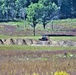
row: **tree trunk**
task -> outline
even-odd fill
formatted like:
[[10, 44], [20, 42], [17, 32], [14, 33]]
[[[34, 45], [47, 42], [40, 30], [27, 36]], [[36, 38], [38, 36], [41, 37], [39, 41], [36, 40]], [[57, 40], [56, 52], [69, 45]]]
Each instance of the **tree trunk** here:
[[54, 30], [53, 25], [53, 20], [52, 22], [52, 26], [51, 24], [52, 32]]
[[34, 27], [34, 30], [33, 31], [35, 37], [35, 25]]
[[43, 23], [43, 27], [45, 30], [46, 26], [45, 28], [46, 25], [44, 21]]

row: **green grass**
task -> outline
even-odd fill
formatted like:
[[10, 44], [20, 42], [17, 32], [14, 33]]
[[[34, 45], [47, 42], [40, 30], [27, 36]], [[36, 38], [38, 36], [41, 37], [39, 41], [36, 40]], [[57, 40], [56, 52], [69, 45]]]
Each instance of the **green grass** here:
[[76, 23], [76, 19], [63, 19], [61, 20], [54, 20], [53, 22], [57, 24], [64, 23], [68, 24], [72, 23]]
[[6, 35], [0, 34], [0, 39], [1, 39], [5, 38], [3, 39], [9, 38], [11, 37]]
[[24, 21], [26, 20], [20, 20], [22, 21], [10, 22], [1, 22], [0, 24], [9, 25], [15, 26], [19, 25], [21, 27], [27, 26], [28, 28], [27, 24], [28, 26], [28, 22]]
[[24, 25], [24, 21], [18, 21], [16, 22], [1, 22], [1, 24], [5, 24], [8, 25], [6, 24], [13, 25]]
[[[50, 39], [51, 40], [56, 40], [54, 41], [58, 40], [56, 41], [61, 40], [71, 40], [76, 41], [76, 36], [54, 36], [56, 37], [51, 36]], [[43, 37], [41, 36], [27, 36], [23, 37], [14, 37], [17, 38], [27, 38], [25, 39], [29, 38], [27, 39], [33, 39], [37, 40]]]
[[[1, 34], [0, 35], [0, 39], [1, 39], [14, 38], [15, 39], [20, 38], [24, 39], [22, 38], [27, 39], [33, 39], [37, 40], [43, 37], [41, 36], [9, 36]], [[51, 36], [50, 39], [51, 40], [56, 40], [54, 41], [59, 40], [72, 40], [76, 41], [76, 36], [54, 36], [56, 37]]]
[[45, 50], [75, 50], [76, 48], [76, 47], [71, 46], [69, 47], [63, 47], [51, 46], [53, 47], [49, 46], [32, 46], [20, 45], [0, 45], [0, 50], [23, 50], [34, 51], [38, 50], [36, 51], [40, 50], [38, 51]]
[[71, 40], [76, 41], [76, 36], [56, 36], [58, 37], [54, 36], [56, 37], [50, 37], [50, 40]]
[[[53, 23], [55, 25], [60, 25], [68, 27], [76, 28], [76, 19], [64, 19], [60, 20], [54, 20]], [[20, 21], [14, 22], [3, 22], [0, 24], [7, 24], [12, 25], [16, 25], [25, 26], [23, 25], [27, 26], [28, 29], [30, 26], [31, 25], [27, 24], [29, 23], [23, 20]], [[43, 30], [43, 25], [41, 24], [37, 24], [37, 30], [38, 28], [41, 29], [42, 28]], [[47, 24], [51, 25], [52, 23], [51, 22], [53, 21], [51, 21]], [[29, 26], [28, 27], [28, 25], [29, 25]]]
[[6, 39], [11, 38], [18, 39], [16, 38], [28, 39], [33, 39], [37, 40], [43, 36], [9, 36], [1, 34], [0, 35], [0, 39]]
[[[58, 40], [56, 41], [61, 40], [72, 40], [76, 41], [76, 36], [52, 36], [51, 35], [50, 40], [56, 40], [54, 41]], [[43, 37], [41, 36], [26, 36], [23, 38], [35, 39], [37, 40]], [[24, 37], [19, 37], [22, 38]]]

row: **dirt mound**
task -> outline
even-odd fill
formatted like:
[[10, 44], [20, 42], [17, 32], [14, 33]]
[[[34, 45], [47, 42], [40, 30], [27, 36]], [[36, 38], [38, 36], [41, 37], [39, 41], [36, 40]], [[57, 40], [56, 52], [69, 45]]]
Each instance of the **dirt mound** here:
[[4, 44], [5, 43], [1, 40], [3, 39], [0, 39], [0, 45]]
[[66, 40], [67, 41], [64, 40], [59, 41], [61, 40], [58, 41], [53, 41], [49, 40], [47, 41], [43, 41], [31, 39], [25, 39], [19, 38], [17, 39], [9, 38], [7, 39], [0, 39], [0, 45], [25, 45], [38, 46], [66, 46], [64, 47], [69, 46], [76, 46], [76, 41]]
[[26, 45], [26, 41], [23, 39], [16, 39], [16, 44], [19, 45]]
[[25, 39], [27, 45], [29, 45], [33, 44], [33, 43], [32, 39]]
[[67, 41], [61, 40], [63, 41], [59, 41], [58, 40], [57, 45], [62, 46], [76, 46], [76, 41], [65, 40]]
[[15, 44], [15, 43], [14, 39], [10, 38], [8, 40], [7, 38], [5, 42], [4, 43], [4, 44], [9, 45], [13, 44], [14, 46]]

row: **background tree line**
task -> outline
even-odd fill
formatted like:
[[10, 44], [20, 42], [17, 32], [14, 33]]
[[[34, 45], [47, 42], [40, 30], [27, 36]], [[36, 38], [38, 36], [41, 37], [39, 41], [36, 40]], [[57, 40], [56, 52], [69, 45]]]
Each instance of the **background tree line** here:
[[[43, 21], [44, 26], [47, 22], [46, 18], [49, 18], [45, 16], [47, 16], [53, 13], [50, 13], [55, 10], [53, 10], [50, 11], [50, 7], [52, 10], [52, 8], [53, 4], [55, 7], [53, 7], [53, 9], [55, 8], [56, 10], [56, 5], [58, 7], [60, 7], [60, 10], [57, 12], [60, 14], [57, 14], [58, 18], [76, 18], [76, 1], [74, 0], [0, 0], [0, 21], [8, 21], [12, 20], [10, 21], [18, 19], [16, 20], [25, 19], [26, 19], [27, 15], [27, 9], [33, 5], [34, 3], [34, 8], [36, 3], [45, 5], [46, 9], [45, 7], [46, 14], [45, 12], [41, 11], [43, 13], [45, 13], [42, 17], [44, 22]], [[43, 11], [43, 8], [42, 7], [39, 8], [41, 9], [42, 8]], [[49, 10], [47, 13], [47, 8]], [[50, 2], [50, 4], [47, 3]], [[52, 17], [51, 15], [50, 19]]]

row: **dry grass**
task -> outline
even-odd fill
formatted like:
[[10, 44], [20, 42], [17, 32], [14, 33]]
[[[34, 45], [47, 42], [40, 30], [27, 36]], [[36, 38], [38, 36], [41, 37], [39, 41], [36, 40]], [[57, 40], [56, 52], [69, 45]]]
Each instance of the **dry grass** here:
[[49, 61], [24, 61], [26, 62], [18, 61], [14, 61], [7, 59], [9, 60], [7, 60], [1, 63], [3, 64], [0, 64], [0, 75], [24, 75], [28, 74], [32, 75], [34, 73], [39, 73], [41, 75], [43, 72], [43, 75], [46, 75], [44, 74], [48, 73], [48, 75], [51, 75], [51, 73], [55, 73], [55, 71], [65, 71], [71, 74], [72, 75], [72, 73], [76, 73], [76, 69], [75, 71], [76, 67], [76, 62], [75, 64], [76, 60], [74, 59], [69, 60], [71, 59], [62, 59], [64, 60], [60, 59], [57, 59]]
[[[57, 71], [65, 71], [71, 75], [76, 75], [76, 58], [57, 58], [54, 56], [60, 53], [58, 53], [52, 52], [54, 53], [48, 52], [30, 52], [26, 51], [28, 52], [22, 51], [0, 51], [0, 75], [33, 75], [33, 73], [38, 73], [40, 75], [55, 75], [53, 74]], [[40, 56], [45, 57], [49, 57], [47, 56], [51, 55], [50, 58], [51, 59], [43, 60], [34, 60], [35, 58], [42, 57]], [[28, 58], [31, 58], [29, 57], [33, 58], [33, 60], [28, 60]], [[27, 61], [26, 59], [27, 56]]]

